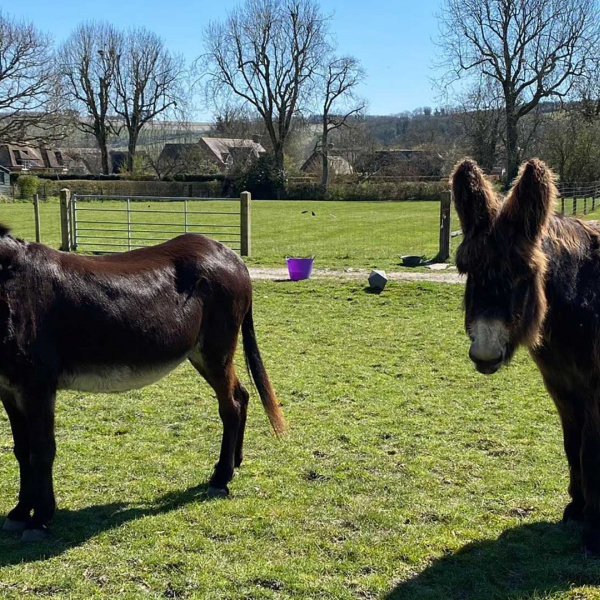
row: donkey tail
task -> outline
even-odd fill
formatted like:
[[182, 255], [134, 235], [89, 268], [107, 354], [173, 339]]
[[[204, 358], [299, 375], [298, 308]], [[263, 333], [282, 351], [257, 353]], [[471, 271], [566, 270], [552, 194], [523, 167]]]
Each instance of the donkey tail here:
[[273, 429], [276, 435], [281, 435], [286, 431], [286, 426], [279, 402], [268, 377], [261, 357], [256, 339], [252, 314], [252, 307], [250, 307], [247, 312], [242, 323], [243, 348], [247, 367], [251, 375], [257, 389], [264, 408]]

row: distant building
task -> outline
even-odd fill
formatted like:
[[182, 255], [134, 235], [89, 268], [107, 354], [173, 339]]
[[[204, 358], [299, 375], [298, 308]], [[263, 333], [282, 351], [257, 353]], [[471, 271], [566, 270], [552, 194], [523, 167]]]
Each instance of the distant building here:
[[[342, 156], [338, 155], [331, 151], [328, 151], [328, 161], [329, 171], [331, 175], [350, 175], [354, 173], [354, 169], [348, 160]], [[322, 175], [323, 167], [323, 153], [319, 150], [317, 150], [309, 157], [301, 167], [301, 171], [309, 174]]]
[[12, 172], [48, 170], [59, 171], [63, 172], [68, 170], [68, 162], [65, 158], [61, 150], [42, 148], [38, 148], [24, 145], [8, 144], [0, 144], [0, 165]]
[[240, 167], [267, 152], [257, 139], [241, 139], [203, 137], [196, 143], [171, 143], [165, 144], [159, 160], [164, 162], [168, 161], [183, 160], [192, 155], [197, 156], [215, 165], [219, 171], [224, 172], [234, 167]]
[[12, 192], [10, 184], [10, 172], [5, 168], [0, 166], [0, 196], [11, 196]]
[[259, 142], [257, 137], [249, 139], [216, 138], [204, 137], [199, 140], [199, 145], [208, 160], [215, 163], [222, 170], [227, 170], [239, 164], [240, 161], [246, 161], [251, 158], [255, 159], [267, 152]]

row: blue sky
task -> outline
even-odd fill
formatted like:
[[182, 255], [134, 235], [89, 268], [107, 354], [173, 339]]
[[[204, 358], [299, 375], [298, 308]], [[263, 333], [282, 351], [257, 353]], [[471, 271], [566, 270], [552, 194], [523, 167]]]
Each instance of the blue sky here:
[[[431, 40], [438, 34], [435, 14], [441, 0], [321, 0], [322, 9], [326, 14], [333, 13], [332, 28], [336, 35], [340, 53], [353, 55], [361, 60], [369, 78], [359, 93], [368, 100], [370, 114], [390, 114], [425, 106], [436, 106], [436, 97], [431, 85], [431, 79], [435, 74], [431, 67], [435, 54], [435, 47]], [[121, 27], [144, 26], [154, 31], [164, 38], [168, 46], [191, 61], [202, 52], [202, 30], [208, 21], [222, 18], [228, 9], [238, 4], [237, 0], [124, 0], [120, 2], [83, 2], [79, 0], [30, 0], [22, 3], [12, 3], [6, 11], [15, 16], [26, 17], [61, 41], [80, 21], [92, 19], [108, 20]], [[199, 117], [209, 117], [206, 112]]]

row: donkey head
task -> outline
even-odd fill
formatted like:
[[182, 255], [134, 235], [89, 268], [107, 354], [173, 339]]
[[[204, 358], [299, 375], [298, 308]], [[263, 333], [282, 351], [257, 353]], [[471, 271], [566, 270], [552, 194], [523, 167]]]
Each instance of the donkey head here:
[[473, 161], [465, 160], [456, 167], [452, 177], [452, 184], [456, 209], [460, 218], [464, 239], [457, 252], [457, 268], [467, 275], [465, 298], [465, 320], [466, 330], [472, 342], [469, 355], [479, 372], [489, 374], [496, 372], [502, 364], [509, 361], [517, 347], [522, 344], [534, 347], [539, 344], [547, 307], [544, 287], [547, 259], [542, 250], [541, 241], [553, 209], [556, 193], [552, 174], [542, 162], [534, 159], [522, 166], [519, 178], [504, 201], [495, 193], [479, 168]]

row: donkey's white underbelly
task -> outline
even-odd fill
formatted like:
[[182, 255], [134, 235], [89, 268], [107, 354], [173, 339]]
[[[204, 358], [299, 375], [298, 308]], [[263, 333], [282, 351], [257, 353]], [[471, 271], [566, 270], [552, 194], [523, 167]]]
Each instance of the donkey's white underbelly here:
[[87, 392], [121, 392], [144, 387], [158, 381], [177, 367], [184, 359], [155, 366], [151, 369], [137, 368], [126, 366], [100, 366], [96, 368], [88, 367], [84, 370], [68, 372], [63, 373], [59, 379], [59, 389], [64, 389]]

